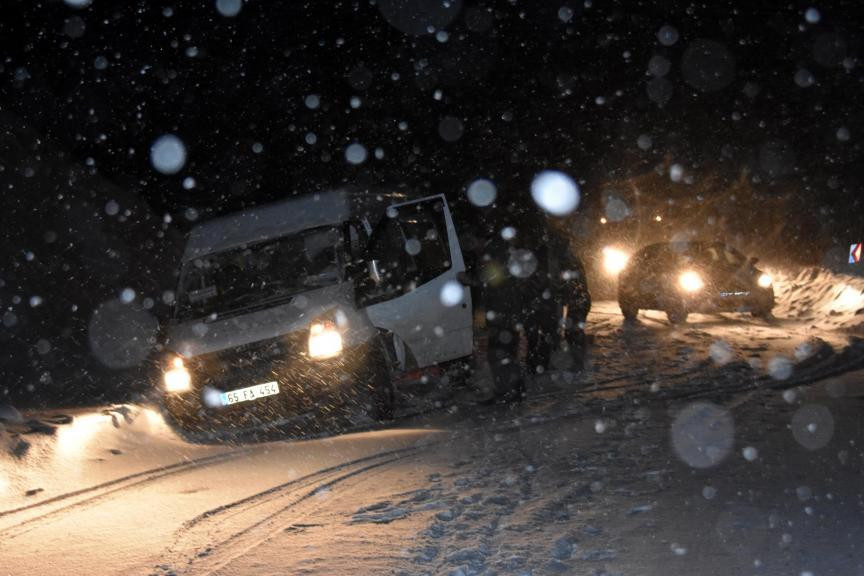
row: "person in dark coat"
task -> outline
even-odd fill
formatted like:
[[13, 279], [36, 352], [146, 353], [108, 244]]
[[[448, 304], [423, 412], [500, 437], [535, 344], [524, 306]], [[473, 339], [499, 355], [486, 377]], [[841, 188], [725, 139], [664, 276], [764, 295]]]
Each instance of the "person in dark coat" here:
[[[546, 248], [547, 237], [531, 229], [523, 235], [522, 231], [506, 225], [499, 229], [493, 230], [484, 244], [474, 270], [460, 279], [478, 291], [486, 310], [486, 321], [488, 341], [487, 358], [493, 375], [496, 396], [506, 400], [518, 400], [525, 396], [526, 360], [529, 373], [540, 372], [548, 366], [551, 353], [556, 342], [558, 325], [557, 304], [550, 286], [549, 255]], [[523, 338], [527, 343], [526, 359], [520, 356], [520, 342]]]
[[483, 298], [485, 304], [488, 339], [487, 358], [493, 375], [496, 397], [508, 401], [520, 401], [525, 395], [525, 375], [519, 355], [519, 346], [523, 322], [529, 308], [525, 299], [530, 287], [528, 280], [536, 264], [530, 251], [517, 248], [512, 242], [502, 238], [500, 233], [495, 233], [486, 244], [479, 272]]
[[530, 277], [529, 292], [523, 296], [530, 304], [530, 309], [525, 317], [524, 330], [527, 342], [527, 365], [529, 373], [541, 373], [549, 368], [552, 352], [558, 345], [559, 317], [558, 305], [554, 297], [553, 284], [554, 283], [552, 261], [553, 257], [549, 249], [548, 238], [544, 235], [534, 251], [537, 263], [536, 271]]
[[570, 353], [566, 369], [581, 368], [585, 349], [585, 325], [591, 304], [584, 267], [572, 247], [568, 238], [544, 226], [539, 226], [542, 235], [535, 238], [537, 265], [536, 272], [531, 276], [532, 285], [523, 298], [532, 304], [525, 318], [524, 332], [528, 343], [527, 358], [529, 372], [541, 373], [550, 367], [553, 352], [557, 350]]
[[549, 273], [552, 296], [557, 305], [556, 315], [558, 320], [559, 334], [558, 347], [569, 352], [579, 368], [582, 364], [586, 345], [585, 328], [588, 314], [591, 307], [591, 299], [587, 283], [584, 266], [570, 244], [569, 238], [552, 233], [549, 242]]

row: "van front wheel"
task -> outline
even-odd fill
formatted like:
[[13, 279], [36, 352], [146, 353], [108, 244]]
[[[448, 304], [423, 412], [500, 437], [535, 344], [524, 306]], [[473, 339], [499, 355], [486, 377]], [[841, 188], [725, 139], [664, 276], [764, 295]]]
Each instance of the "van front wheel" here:
[[371, 387], [371, 403], [369, 416], [377, 421], [392, 420], [394, 415], [396, 400], [396, 390], [393, 381], [393, 369], [394, 361], [390, 356], [383, 337], [378, 336], [368, 357], [368, 371], [369, 377], [367, 385]]

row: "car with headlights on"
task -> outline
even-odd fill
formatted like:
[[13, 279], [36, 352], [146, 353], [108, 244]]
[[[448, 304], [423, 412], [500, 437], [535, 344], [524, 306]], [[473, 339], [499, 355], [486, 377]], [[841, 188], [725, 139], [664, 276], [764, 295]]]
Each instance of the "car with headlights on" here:
[[457, 303], [443, 303], [440, 294], [445, 285], [458, 286], [457, 276], [466, 269], [450, 210], [443, 195], [396, 201], [371, 193], [351, 193], [340, 190], [291, 198], [202, 223], [191, 230], [179, 267], [179, 281], [171, 320], [165, 329], [159, 381], [169, 418], [187, 430], [208, 430], [220, 425], [243, 429], [287, 421], [314, 412], [363, 414], [380, 420], [392, 417], [395, 403], [394, 373], [454, 360], [471, 354], [473, 342], [471, 295], [466, 289]]
[[689, 313], [748, 312], [758, 317], [769, 317], [774, 304], [773, 282], [769, 275], [755, 267], [757, 258], [748, 258], [732, 247], [718, 242], [692, 242], [655, 243], [643, 248], [630, 257], [622, 267], [618, 279], [618, 302], [625, 319], [634, 320], [641, 309], [663, 310], [672, 324], [685, 322]]

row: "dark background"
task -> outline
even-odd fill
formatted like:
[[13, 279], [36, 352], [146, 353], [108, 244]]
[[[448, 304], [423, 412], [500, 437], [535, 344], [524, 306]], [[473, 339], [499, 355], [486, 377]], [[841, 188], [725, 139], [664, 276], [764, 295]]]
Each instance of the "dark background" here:
[[[31, 0], [3, 2], [0, 30], [0, 404], [81, 403], [120, 399], [147, 389], [142, 374], [174, 284], [174, 267], [184, 234], [194, 222], [251, 205], [347, 183], [365, 189], [401, 187], [447, 193], [467, 227], [483, 218], [537, 214], [528, 187], [539, 170], [560, 169], [579, 181], [584, 197], [578, 214], [558, 224], [588, 246], [607, 191], [637, 183], [656, 201], [691, 206], [711, 205], [728, 225], [748, 219], [737, 236], [776, 260], [808, 264], [829, 262], [860, 236], [864, 76], [860, 60], [863, 18], [858, 1], [819, 3], [819, 22], [806, 21], [807, 2], [642, 2], [450, 1], [391, 0], [340, 2], [246, 1], [236, 18], [221, 15], [213, 2], [92, 2], [84, 8]], [[161, 175], [150, 163], [150, 144], [166, 133], [176, 134], [186, 145], [188, 161], [176, 175]], [[477, 177], [493, 179], [499, 188], [497, 206], [480, 214], [463, 200], [465, 187]], [[369, 156], [360, 166], [346, 163], [344, 149], [353, 142], [364, 144]], [[666, 47], [657, 38], [661, 26], [674, 26], [678, 40]], [[682, 165], [686, 179], [671, 183], [669, 166]], [[310, 110], [304, 99], [318, 94], [321, 106]], [[118, 298], [131, 288], [135, 299], [124, 305]], [[445, 43], [426, 30], [446, 30]]]

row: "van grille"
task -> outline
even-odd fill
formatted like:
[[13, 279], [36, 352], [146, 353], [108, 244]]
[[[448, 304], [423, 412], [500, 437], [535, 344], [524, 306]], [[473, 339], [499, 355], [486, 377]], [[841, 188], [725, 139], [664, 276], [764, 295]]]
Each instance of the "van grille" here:
[[226, 390], [248, 386], [272, 380], [283, 380], [284, 372], [304, 353], [305, 333], [299, 332], [276, 338], [254, 342], [199, 356], [193, 360], [195, 382], [200, 382], [202, 386], [210, 386], [222, 390]]

